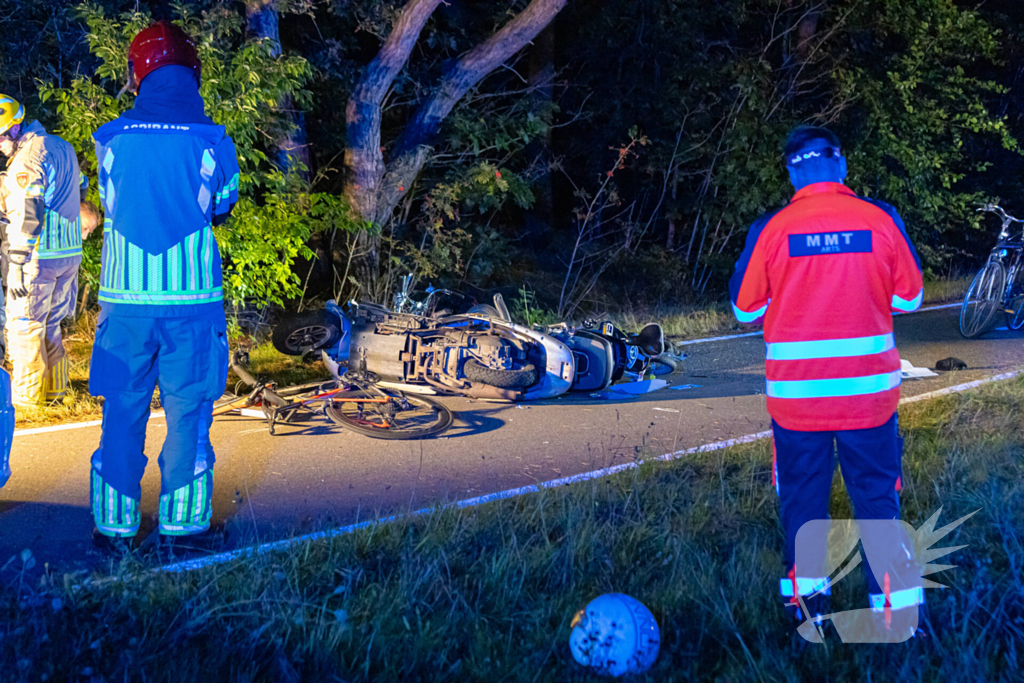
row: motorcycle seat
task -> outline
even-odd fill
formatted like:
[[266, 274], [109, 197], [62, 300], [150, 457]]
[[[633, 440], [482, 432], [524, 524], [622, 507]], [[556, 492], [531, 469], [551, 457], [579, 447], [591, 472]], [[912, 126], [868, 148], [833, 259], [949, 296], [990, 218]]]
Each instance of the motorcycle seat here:
[[665, 349], [664, 338], [662, 327], [657, 323], [651, 323], [644, 326], [638, 334], [632, 335], [627, 343], [639, 347], [642, 352], [649, 357], [654, 357], [663, 353]]

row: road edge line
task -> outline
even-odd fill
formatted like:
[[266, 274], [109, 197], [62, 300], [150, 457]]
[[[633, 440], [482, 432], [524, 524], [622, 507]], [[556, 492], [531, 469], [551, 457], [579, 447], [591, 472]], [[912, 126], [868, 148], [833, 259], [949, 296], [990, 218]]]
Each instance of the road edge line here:
[[[290, 538], [154, 568], [150, 571], [158, 573], [181, 573], [282, 550], [297, 544], [338, 537], [375, 524], [386, 524], [403, 519], [416, 519], [434, 510], [463, 509], [538, 492], [542, 489], [549, 489], [601, 478], [637, 468], [646, 463], [674, 461], [689, 455], [716, 451], [738, 445], [759, 441], [771, 436], [770, 430], [693, 447], [642, 460], [625, 463], [565, 477], [421, 509], [408, 513], [402, 513], [356, 523], [335, 529], [325, 530]], [[1009, 372], [941, 389], [899, 400], [901, 405], [966, 391], [989, 383], [1011, 379], [1021, 375], [1024, 369]]]

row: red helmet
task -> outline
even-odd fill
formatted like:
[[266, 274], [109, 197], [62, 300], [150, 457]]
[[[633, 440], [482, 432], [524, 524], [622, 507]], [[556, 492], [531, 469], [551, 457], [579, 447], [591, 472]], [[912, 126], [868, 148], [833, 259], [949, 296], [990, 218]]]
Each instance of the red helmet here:
[[128, 54], [130, 77], [132, 87], [137, 93], [143, 79], [154, 70], [167, 65], [178, 65], [190, 68], [195, 72], [198, 81], [200, 74], [201, 65], [195, 43], [184, 31], [175, 25], [165, 22], [158, 22], [139, 32], [132, 41]]

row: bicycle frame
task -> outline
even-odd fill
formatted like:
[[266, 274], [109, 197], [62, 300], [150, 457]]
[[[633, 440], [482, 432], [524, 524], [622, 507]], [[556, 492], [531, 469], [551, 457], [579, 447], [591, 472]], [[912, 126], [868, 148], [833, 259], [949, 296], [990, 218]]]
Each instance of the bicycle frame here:
[[[1002, 294], [1002, 303], [1004, 310], [1008, 306], [1013, 295], [1013, 289], [1017, 273], [1020, 268], [1024, 251], [1024, 220], [1013, 217], [998, 205], [988, 204], [978, 209], [979, 212], [987, 212], [994, 213], [1000, 217], [1002, 223], [1001, 230], [997, 243], [990, 253], [989, 260], [996, 260], [1003, 264], [1006, 271], [1006, 281], [1004, 290]], [[1010, 228], [1012, 223], [1022, 224], [1022, 230], [1020, 236], [1016, 238], [1011, 237]]]

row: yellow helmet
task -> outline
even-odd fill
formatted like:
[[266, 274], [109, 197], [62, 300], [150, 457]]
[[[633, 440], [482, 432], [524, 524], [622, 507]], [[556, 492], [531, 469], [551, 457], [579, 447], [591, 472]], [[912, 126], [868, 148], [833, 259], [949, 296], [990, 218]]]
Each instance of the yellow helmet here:
[[15, 125], [20, 124], [24, 119], [24, 109], [22, 105], [13, 98], [0, 93], [0, 135], [4, 134]]

